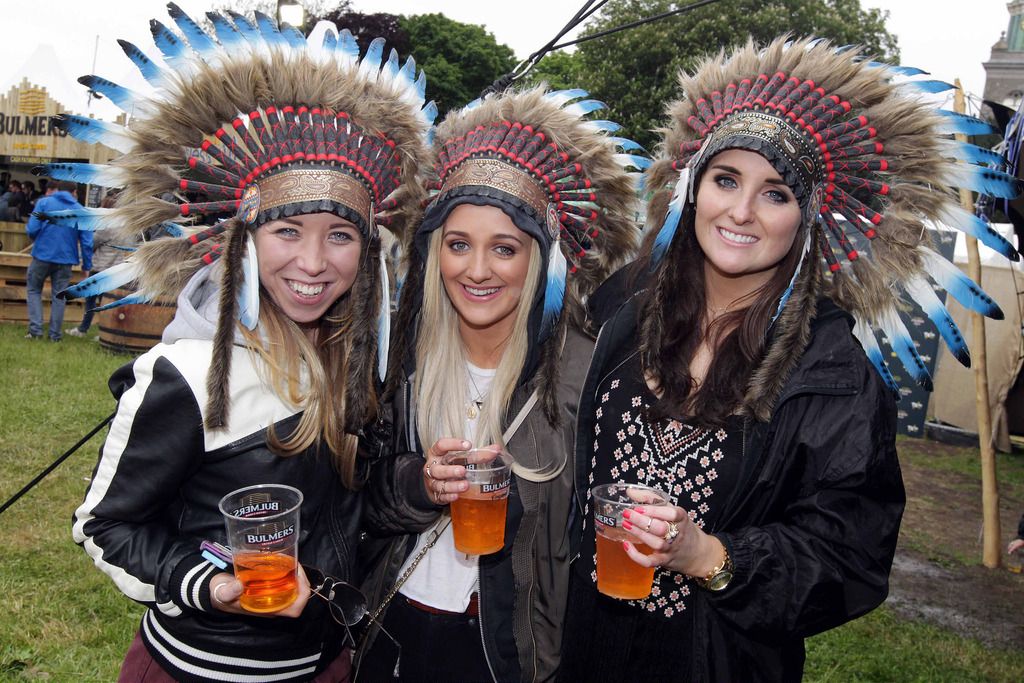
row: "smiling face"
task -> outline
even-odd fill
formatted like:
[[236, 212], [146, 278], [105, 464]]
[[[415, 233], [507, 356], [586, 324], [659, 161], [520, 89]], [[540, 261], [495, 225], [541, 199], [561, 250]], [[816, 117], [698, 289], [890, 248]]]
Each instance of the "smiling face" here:
[[439, 262], [442, 281], [448, 296], [458, 315], [463, 334], [484, 333], [504, 339], [510, 336], [527, 277], [533, 238], [518, 228], [502, 210], [496, 207], [464, 204], [453, 209], [444, 224]]
[[739, 284], [743, 290], [752, 291], [767, 283], [791, 248], [801, 222], [801, 210], [792, 191], [768, 161], [757, 153], [740, 149], [729, 149], [718, 154], [708, 162], [697, 189], [695, 223], [696, 237], [705, 256], [705, 277], [729, 282], [734, 292]]
[[331, 213], [315, 213], [271, 221], [257, 229], [254, 236], [259, 267], [260, 282], [285, 315], [300, 326], [312, 339], [321, 318], [336, 301], [351, 288], [357, 274], [361, 251], [360, 231], [350, 222]]

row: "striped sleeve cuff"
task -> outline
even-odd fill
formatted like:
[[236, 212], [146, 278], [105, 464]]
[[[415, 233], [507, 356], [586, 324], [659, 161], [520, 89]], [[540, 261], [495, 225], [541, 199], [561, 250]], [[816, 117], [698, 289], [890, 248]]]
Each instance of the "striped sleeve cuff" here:
[[222, 570], [204, 558], [201, 553], [197, 552], [188, 555], [180, 561], [171, 575], [170, 596], [175, 604], [183, 608], [211, 612], [216, 611], [211, 602], [210, 589], [210, 580], [214, 575]]

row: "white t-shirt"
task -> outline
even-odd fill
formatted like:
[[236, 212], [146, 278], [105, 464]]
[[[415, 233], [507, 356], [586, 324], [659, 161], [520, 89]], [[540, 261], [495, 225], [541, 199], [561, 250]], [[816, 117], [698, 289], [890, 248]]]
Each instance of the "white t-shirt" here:
[[[463, 612], [468, 608], [472, 594], [477, 590], [479, 556], [462, 553], [455, 549], [452, 527], [450, 523], [434, 545], [425, 555], [416, 569], [400, 589], [401, 594], [418, 602], [443, 610], [453, 612]], [[470, 401], [481, 400], [487, 393], [495, 375], [495, 369], [481, 369], [467, 362], [466, 395]], [[474, 417], [470, 418], [467, 404], [464, 433], [474, 446], [487, 445], [476, 443], [476, 431], [479, 418], [479, 410], [474, 411]], [[399, 577], [405, 572], [429, 540], [433, 528], [420, 535], [414, 549], [401, 568]]]

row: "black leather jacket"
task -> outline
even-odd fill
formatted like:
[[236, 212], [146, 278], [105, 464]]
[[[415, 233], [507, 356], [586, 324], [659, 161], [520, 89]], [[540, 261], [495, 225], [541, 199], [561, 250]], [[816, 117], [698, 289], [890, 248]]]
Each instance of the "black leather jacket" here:
[[[746, 420], [743, 436], [743, 460], [739, 481], [712, 532], [724, 543], [735, 565], [733, 582], [721, 594], [698, 590], [693, 606], [693, 643], [678, 645], [689, 648], [692, 670], [678, 672], [680, 681], [800, 681], [804, 662], [803, 639], [866, 613], [885, 600], [905, 497], [895, 446], [896, 416], [894, 401], [851, 334], [852, 319], [827, 299], [821, 299], [811, 329], [811, 341], [786, 383], [768, 423]], [[636, 343], [636, 297], [619, 306], [602, 328], [581, 399], [576, 454], [576, 497], [584, 501], [595, 411], [595, 392], [615, 351]], [[574, 540], [578, 546], [582, 519], [574, 519]]]
[[[185, 340], [159, 346], [117, 371], [109, 382], [119, 406], [84, 501], [74, 515], [74, 538], [127, 596], [147, 606], [140, 632], [152, 655], [178, 680], [227, 680], [227, 675], [242, 673], [285, 676], [279, 680], [309, 680], [340, 653], [344, 636], [327, 614], [322, 601], [311, 598], [298, 619], [238, 616], [217, 611], [210, 603], [209, 580], [218, 570], [201, 556], [199, 545], [205, 539], [226, 543], [224, 522], [217, 506], [221, 497], [233, 490], [254, 484], [282, 482], [303, 491], [299, 543], [300, 562], [343, 580], [352, 575], [363, 501], [360, 493], [344, 489], [327, 453], [311, 451], [292, 457], [279, 457], [266, 448], [266, 426], [272, 423], [283, 437], [296, 425], [300, 416], [263, 388], [249, 353], [237, 346], [232, 364], [232, 412], [229, 428], [210, 433], [204, 429], [205, 379], [211, 345], [207, 340]], [[225, 656], [237, 658], [242, 662], [223, 662]], [[264, 663], [258, 671], [252, 668], [254, 662]]]

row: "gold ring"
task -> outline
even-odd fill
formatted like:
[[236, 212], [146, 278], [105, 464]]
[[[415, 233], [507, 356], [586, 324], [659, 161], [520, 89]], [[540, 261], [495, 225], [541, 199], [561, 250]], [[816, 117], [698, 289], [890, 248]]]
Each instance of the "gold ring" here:
[[663, 539], [670, 545], [678, 535], [679, 531], [678, 526], [672, 522], [668, 522], [668, 529]]
[[433, 480], [434, 480], [434, 478], [431, 473], [430, 471], [430, 467], [431, 467], [433, 463], [428, 463], [425, 468], [425, 473], [428, 479]]
[[649, 519], [644, 529], [645, 532], [650, 532], [651, 525], [653, 521], [653, 519]]

